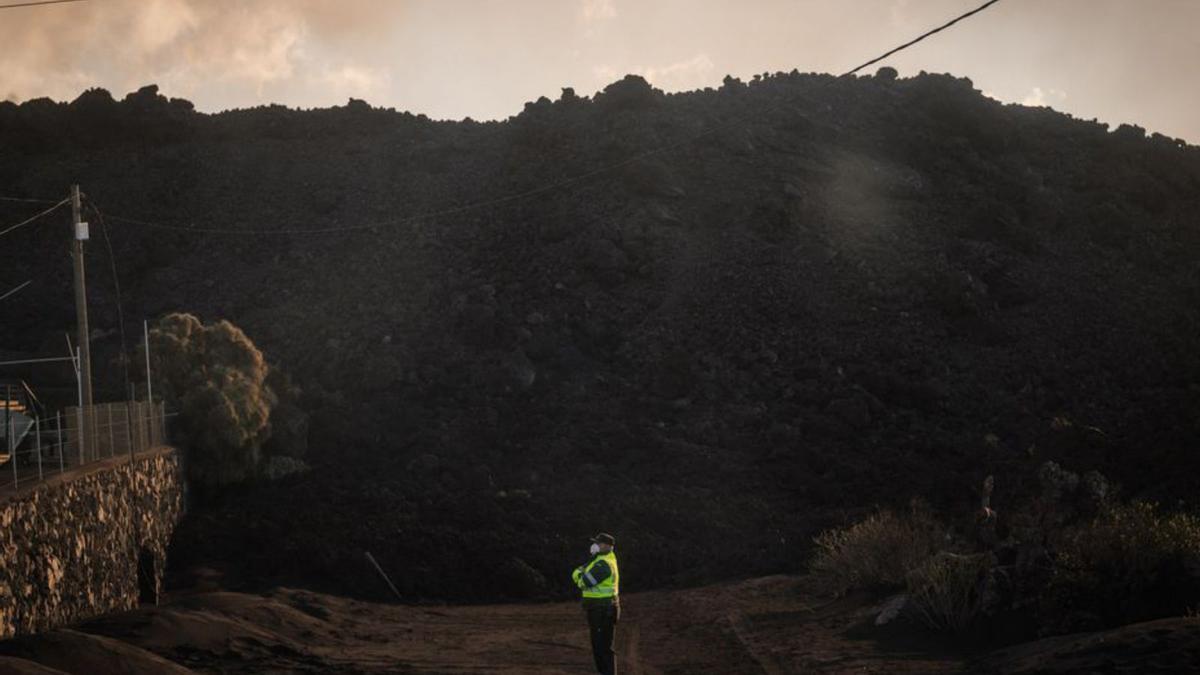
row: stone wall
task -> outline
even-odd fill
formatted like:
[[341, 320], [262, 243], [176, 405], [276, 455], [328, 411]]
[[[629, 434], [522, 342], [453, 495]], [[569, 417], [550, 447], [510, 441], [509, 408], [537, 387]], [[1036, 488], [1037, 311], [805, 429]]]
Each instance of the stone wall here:
[[98, 462], [15, 493], [0, 496], [0, 638], [36, 632], [81, 621], [100, 614], [134, 608], [142, 601], [154, 601], [161, 587], [167, 547], [172, 532], [183, 510], [184, 478], [179, 455], [172, 448], [159, 448], [139, 454], [135, 459], [117, 458]]

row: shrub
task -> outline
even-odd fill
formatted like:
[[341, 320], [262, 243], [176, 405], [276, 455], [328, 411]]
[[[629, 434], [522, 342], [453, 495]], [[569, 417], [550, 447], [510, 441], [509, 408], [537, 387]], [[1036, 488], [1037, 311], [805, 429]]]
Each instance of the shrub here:
[[937, 542], [938, 525], [923, 507], [915, 504], [907, 516], [899, 516], [888, 510], [881, 511], [860, 522], [845, 528], [829, 530], [814, 538], [818, 551], [811, 567], [813, 572], [822, 577], [839, 596], [852, 589], [887, 590], [903, 587], [908, 573], [920, 565], [934, 553]]
[[993, 562], [988, 554], [962, 555], [941, 551], [911, 571], [906, 578], [908, 590], [908, 610], [933, 629], [961, 634], [971, 628], [989, 600]]
[[190, 314], [171, 314], [161, 318], [149, 334], [156, 378], [155, 388], [169, 405], [180, 412], [179, 432], [188, 451], [187, 460], [189, 477], [201, 483], [215, 485], [240, 481], [251, 477], [258, 467], [261, 447], [270, 435], [269, 417], [277, 399], [266, 383], [269, 370], [262, 354], [240, 329], [225, 320], [206, 325]]
[[1088, 523], [1068, 529], [1058, 547], [1052, 575], [1042, 608], [1044, 629], [1054, 631], [1086, 629], [1185, 613], [1200, 600], [1200, 518], [1185, 514], [1163, 514], [1153, 505], [1141, 502], [1110, 506]]

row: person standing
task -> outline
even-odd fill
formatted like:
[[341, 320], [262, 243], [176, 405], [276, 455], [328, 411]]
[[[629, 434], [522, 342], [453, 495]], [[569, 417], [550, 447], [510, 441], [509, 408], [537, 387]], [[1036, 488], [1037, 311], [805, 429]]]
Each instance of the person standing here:
[[588, 624], [596, 671], [602, 675], [615, 675], [616, 669], [614, 645], [615, 639], [615, 628], [620, 616], [619, 593], [619, 569], [615, 552], [615, 539], [611, 534], [601, 533], [593, 537], [590, 549], [591, 561], [573, 571], [572, 578], [582, 593], [583, 608]]

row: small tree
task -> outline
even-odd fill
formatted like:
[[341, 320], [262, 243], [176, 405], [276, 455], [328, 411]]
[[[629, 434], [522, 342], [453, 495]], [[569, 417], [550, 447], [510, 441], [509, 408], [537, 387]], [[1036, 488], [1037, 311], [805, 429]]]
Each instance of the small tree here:
[[180, 412], [179, 430], [188, 449], [188, 471], [191, 478], [203, 484], [218, 485], [240, 481], [252, 477], [259, 464], [262, 445], [271, 435], [270, 414], [278, 399], [266, 382], [270, 370], [262, 354], [241, 330], [227, 321], [204, 324], [192, 314], [174, 313], [160, 319], [149, 334], [156, 390], [170, 406]]

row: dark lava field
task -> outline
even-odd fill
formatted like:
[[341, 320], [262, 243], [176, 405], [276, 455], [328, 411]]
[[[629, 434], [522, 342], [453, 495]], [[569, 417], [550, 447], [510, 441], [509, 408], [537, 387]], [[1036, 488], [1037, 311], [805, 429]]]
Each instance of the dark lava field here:
[[[391, 595], [363, 557], [370, 550], [409, 599], [464, 601], [568, 597], [567, 576], [587, 533], [615, 532], [630, 591], [802, 570], [816, 532], [869, 510], [921, 497], [946, 514], [970, 514], [983, 476], [996, 475], [995, 507], [1002, 510], [1034, 489], [1030, 476], [1049, 458], [1074, 471], [1099, 470], [1120, 484], [1121, 495], [1194, 505], [1200, 470], [1200, 150], [1170, 138], [987, 99], [966, 79], [929, 73], [901, 80], [886, 71], [858, 78], [779, 72], [702, 91], [667, 95], [630, 76], [588, 99], [567, 90], [503, 122], [437, 121], [352, 100], [342, 108], [301, 111], [274, 106], [205, 115], [148, 87], [119, 101], [96, 89], [71, 102], [0, 103], [0, 194], [56, 201], [79, 182], [93, 232], [87, 255], [98, 391], [116, 397], [122, 388], [116, 273], [128, 342], [135, 345], [144, 319], [177, 310], [234, 322], [292, 379], [311, 418], [305, 474], [195, 496], [169, 557], [174, 576], [212, 567], [232, 589], [257, 590], [281, 584], [378, 600]], [[0, 345], [26, 354], [57, 354], [74, 320], [65, 215], [6, 237], [0, 250], [4, 280], [36, 282], [3, 305]], [[44, 205], [0, 201], [0, 224], [30, 216]]]

